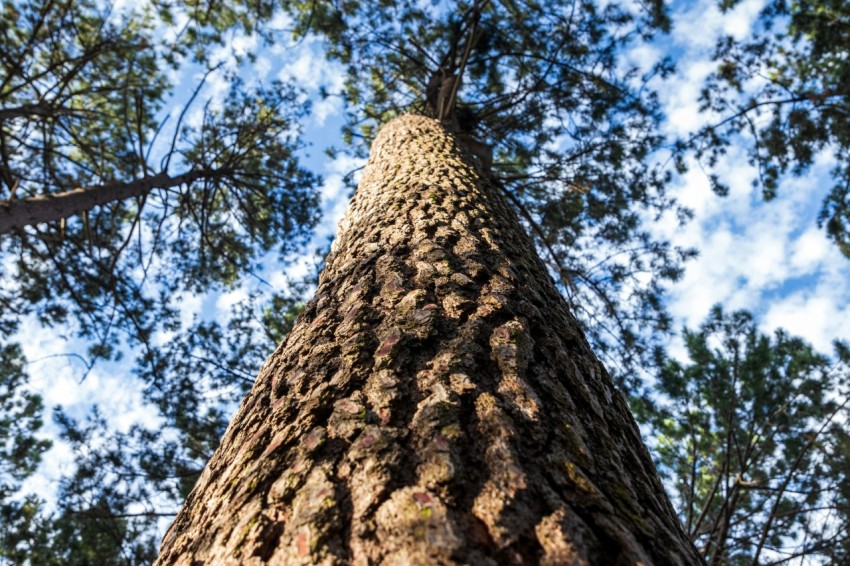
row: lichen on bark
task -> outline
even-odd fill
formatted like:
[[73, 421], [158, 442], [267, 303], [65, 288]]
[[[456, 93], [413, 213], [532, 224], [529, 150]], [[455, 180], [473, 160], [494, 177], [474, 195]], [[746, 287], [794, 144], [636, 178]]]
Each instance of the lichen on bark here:
[[503, 196], [481, 176], [455, 139], [434, 119], [405, 115], [387, 124], [374, 142], [369, 161], [326, 264], [317, 291], [290, 334], [268, 360], [162, 545], [160, 564], [685, 564], [701, 561], [679, 525], [624, 400], [595, 356]]

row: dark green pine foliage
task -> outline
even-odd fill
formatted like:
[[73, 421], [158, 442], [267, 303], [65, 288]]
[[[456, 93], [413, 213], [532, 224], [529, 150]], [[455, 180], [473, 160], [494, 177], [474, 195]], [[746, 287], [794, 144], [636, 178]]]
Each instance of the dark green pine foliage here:
[[[146, 396], [177, 435], [173, 438], [149, 431], [158, 438], [148, 442], [151, 447], [143, 456], [147, 468], [172, 500], [172, 509], [176, 509], [191, 490], [198, 476], [215, 450], [232, 416], [233, 411], [251, 388], [259, 368], [290, 330], [304, 303], [295, 297], [276, 293], [267, 301], [254, 296], [234, 306], [227, 324], [196, 320], [192, 326], [174, 340], [158, 349], [152, 365], [140, 369], [140, 374], [149, 384]], [[173, 478], [156, 478], [156, 470], [173, 470]], [[156, 380], [159, 368], [173, 377], [162, 381]]]
[[717, 306], [698, 331], [684, 330], [689, 363], [668, 359], [657, 384], [661, 403], [637, 416], [650, 424], [656, 461], [688, 534], [710, 564], [748, 565], [808, 561], [844, 565], [850, 558], [850, 435], [846, 426], [850, 415], [850, 350], [838, 342], [834, 359], [817, 353], [808, 343], [779, 329], [771, 336], [760, 334], [750, 314], [742, 311], [726, 314]]
[[[5, 328], [13, 327], [17, 317], [34, 312], [45, 326], [68, 325], [91, 343], [90, 357], [110, 359], [120, 339], [126, 339], [143, 350], [152, 349], [149, 339], [157, 325], [174, 313], [169, 298], [182, 291], [198, 292], [232, 284], [254, 269], [267, 251], [286, 255], [304, 241], [316, 218], [315, 177], [299, 167], [294, 154], [301, 145], [294, 133], [303, 110], [293, 89], [278, 83], [247, 88], [236, 77], [222, 105], [192, 99], [178, 116], [163, 119], [162, 111], [172, 95], [166, 74], [185, 48], [181, 43], [154, 47], [156, 26], [164, 23], [154, 15], [112, 15], [93, 2], [5, 3], [0, 13], [4, 64], [0, 72], [0, 208], [86, 186], [105, 192], [150, 181], [152, 187], [127, 199], [110, 201], [45, 223], [15, 229], [0, 239], [5, 283], [0, 292]], [[203, 113], [199, 125], [187, 126], [186, 114], [196, 110]]]
[[[199, 321], [159, 350], [153, 364], [147, 364], [139, 374], [152, 383], [145, 395], [156, 406], [163, 426], [148, 427], [138, 424], [125, 433], [113, 431], [97, 407], [83, 420], [74, 419], [57, 408], [52, 418], [61, 431], [60, 440], [71, 448], [76, 459], [72, 471], [61, 477], [56, 509], [48, 511], [43, 500], [33, 494], [3, 500], [3, 516], [7, 526], [0, 541], [0, 564], [151, 564], [157, 554], [161, 528], [172, 519], [214, 451], [226, 427], [233, 407], [243, 398], [253, 381], [246, 368], [259, 366], [289, 330], [303, 305], [291, 296], [275, 295], [268, 301], [260, 301], [255, 297], [236, 305], [227, 324]], [[38, 425], [11, 411], [12, 419], [0, 421], [0, 438], [14, 430], [29, 434], [38, 430]], [[4, 452], [0, 461], [12, 470], [32, 472], [38, 459], [21, 460], [23, 452], [19, 442], [17, 460]], [[43, 452], [48, 443], [29, 440], [26, 445]], [[156, 383], [149, 367], [156, 367], [167, 379]], [[15, 387], [24, 382], [21, 361]], [[39, 409], [37, 399], [29, 402]], [[17, 485], [8, 494], [16, 492]]]
[[[718, 112], [724, 119], [705, 128], [688, 143], [711, 164], [715, 163], [732, 144], [740, 143], [739, 133], [745, 133], [749, 144], [750, 161], [759, 169], [754, 183], [761, 188], [765, 199], [770, 200], [776, 195], [785, 174], [802, 175], [809, 169], [818, 155], [830, 152], [836, 161], [832, 173], [834, 184], [824, 200], [819, 220], [844, 255], [850, 257], [850, 95], [850, 60], [847, 55], [850, 44], [850, 4], [842, 0], [820, 0], [797, 2], [770, 0], [759, 15], [755, 33], [741, 41], [728, 36], [719, 40], [714, 56], [719, 66], [702, 91], [703, 109]], [[727, 189], [720, 178], [712, 177], [714, 189], [723, 194]], [[738, 4], [738, 0], [724, 0], [721, 7], [728, 10]]]
[[41, 458], [41, 454], [50, 447], [50, 442], [37, 437], [43, 424], [42, 417], [43, 407], [41, 397], [26, 391], [25, 361], [19, 347], [14, 345], [0, 347], [0, 500], [4, 500], [14, 493], [22, 481], [33, 473]]
[[[61, 439], [73, 449], [76, 460], [74, 473], [62, 479], [55, 510], [48, 512], [44, 502], [33, 495], [28, 496], [9, 518], [9, 533], [0, 551], [8, 564], [75, 565], [103, 564], [108, 565], [147, 565], [156, 557], [158, 540], [154, 530], [156, 519], [161, 513], [151, 506], [149, 487], [145, 486], [139, 469], [132, 465], [129, 456], [147, 448], [139, 443], [148, 440], [135, 429], [125, 435], [110, 431], [96, 410], [84, 424], [76, 422], [57, 410], [54, 419], [62, 431]], [[134, 489], [125, 484], [136, 484]]]
[[652, 155], [662, 142], [657, 132], [661, 116], [656, 95], [646, 82], [673, 69], [668, 61], [658, 61], [646, 75], [624, 62], [623, 51], [669, 26], [662, 2], [632, 3], [627, 2], [475, 0], [430, 5], [405, 0], [387, 0], [380, 2], [341, 2], [313, 1], [299, 3], [299, 31], [323, 33], [329, 40], [328, 55], [344, 64], [347, 74], [343, 96], [348, 108], [344, 139], [355, 152], [364, 155], [379, 125], [404, 111], [441, 117], [459, 135], [485, 174], [503, 189], [529, 230], [560, 288], [588, 333], [595, 351], [625, 386], [634, 392], [641, 369], [650, 365], [656, 338], [669, 329], [670, 320], [661, 301], [663, 284], [680, 277], [682, 261], [693, 253], [652, 237], [645, 223], [672, 209], [687, 217], [665, 193], [666, 173], [652, 166]]
[[32, 512], [35, 502], [17, 496], [23, 481], [34, 473], [44, 452], [50, 447], [50, 442], [39, 437], [42, 426], [42, 399], [26, 390], [27, 377], [24, 371], [25, 361], [19, 347], [15, 345], [0, 346], [0, 564], [8, 562], [15, 563], [22, 562], [16, 550], [22, 525]]
[[[298, 165], [299, 121], [307, 111], [294, 84], [247, 85], [232, 74], [224, 74], [231, 86], [220, 104], [208, 100], [203, 87], [211, 73], [223, 70], [210, 56], [240, 30], [270, 38], [266, 25], [275, 4], [267, 2], [153, 2], [146, 11], [117, 13], [106, 3], [85, 0], [11, 1], [0, 3], [0, 214], [48, 195], [61, 195], [82, 187], [99, 196], [98, 204], [74, 208], [36, 225], [17, 226], [0, 235], [0, 345], [3, 349], [3, 379], [16, 384], [10, 402], [27, 404], [34, 417], [13, 410], [0, 416], [0, 439], [10, 439], [0, 457], [4, 488], [0, 562], [43, 564], [148, 564], [155, 555], [159, 534], [154, 529], [159, 516], [170, 516], [179, 506], [221, 436], [233, 407], [249, 388], [249, 378], [279, 341], [298, 303], [297, 290], [264, 298], [258, 293], [221, 325], [198, 321], [192, 328], [182, 328], [178, 314], [180, 295], [230, 289], [256, 277], [263, 260], [286, 257], [301, 248], [317, 218], [316, 177]], [[41, 423], [39, 399], [25, 396], [26, 372], [18, 347], [10, 342], [25, 316], [35, 316], [45, 328], [90, 345], [74, 359], [105, 365], [133, 351], [147, 400], [159, 412], [161, 425], [149, 431], [140, 425], [123, 434], [109, 429], [97, 409], [85, 420], [54, 413], [64, 443], [73, 448], [77, 465], [62, 477], [57, 508], [47, 507], [39, 494], [15, 494], [22, 478], [33, 470], [46, 444], [33, 438]], [[196, 69], [196, 90], [181, 98], [169, 80], [173, 71], [187, 68]], [[133, 196], [110, 200], [107, 195], [130, 188]]]

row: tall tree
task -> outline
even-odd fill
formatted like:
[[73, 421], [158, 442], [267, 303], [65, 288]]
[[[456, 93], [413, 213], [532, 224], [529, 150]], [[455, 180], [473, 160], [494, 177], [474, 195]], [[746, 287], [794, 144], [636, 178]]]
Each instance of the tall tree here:
[[[435, 116], [452, 131], [483, 174], [520, 214], [543, 252], [564, 293], [592, 333], [594, 345], [627, 368], [640, 367], [653, 342], [641, 339], [641, 329], [666, 330], [668, 321], [660, 301], [660, 281], [678, 277], [680, 261], [691, 253], [654, 240], [641, 226], [641, 219], [673, 206], [663, 192], [665, 176], [644, 162], [661, 141], [655, 130], [660, 117], [656, 100], [637, 71], [623, 67], [618, 54], [644, 30], [648, 35], [667, 24], [659, 3], [635, 10], [613, 2], [602, 9], [589, 2], [557, 3], [469, 2], [428, 10], [413, 2], [337, 3], [319, 1], [302, 4], [301, 31], [314, 30], [328, 37], [330, 54], [349, 66], [345, 95], [350, 114], [344, 137], [363, 153], [379, 125], [407, 110]], [[478, 504], [489, 533], [482, 538], [468, 530], [478, 519], [463, 519], [462, 534], [482, 553], [495, 552], [498, 559], [532, 559], [547, 554], [554, 563], [570, 555], [561, 530], [584, 532], [583, 519], [576, 521], [554, 501], [540, 503], [521, 496], [523, 510], [509, 522], [521, 536], [499, 526], [501, 511], [497, 495], [502, 485], [522, 493], [525, 479], [513, 480], [510, 465], [507, 472], [494, 469], [494, 477], [473, 479], [486, 491]], [[321, 537], [329, 519], [346, 514], [354, 499], [340, 492], [341, 511], [319, 520], [316, 533], [308, 536], [310, 516], [302, 517], [292, 532], [259, 532], [268, 526], [260, 515], [244, 518], [245, 546], [251, 538], [297, 537], [296, 550], [310, 554], [311, 536]], [[625, 494], [617, 501], [599, 504], [612, 516], [621, 515], [609, 529], [626, 556], [642, 556], [646, 552], [631, 542], [634, 513], [614, 511]], [[558, 472], [566, 485], [583, 484], [584, 472], [573, 464]], [[676, 526], [660, 518], [662, 527], [648, 526], [641, 539], [657, 553], [665, 553], [646, 538]], [[519, 454], [511, 444], [500, 453], [478, 455], [472, 466]], [[255, 425], [241, 421], [232, 425], [230, 436], [241, 436]], [[379, 490], [398, 469], [374, 471]], [[547, 550], [537, 546], [523, 555], [524, 540], [546, 539]], [[448, 444], [430, 458], [451, 461], [453, 450]], [[311, 363], [333, 363], [333, 356], [352, 357], [332, 350]], [[621, 383], [635, 385], [637, 372], [620, 371]], [[319, 400], [326, 413], [335, 401], [349, 402], [336, 396]], [[535, 534], [532, 530], [548, 506], [551, 513]], [[412, 310], [432, 311], [414, 295]], [[596, 502], [575, 503], [591, 516]], [[589, 545], [584, 554], [601, 557], [605, 551]], [[463, 497], [462, 506], [474, 507], [474, 494]], [[676, 551], [683, 559], [695, 556], [691, 548]], [[220, 515], [221, 523], [238, 522], [240, 517]], [[364, 520], [363, 545], [370, 534], [369, 520]], [[281, 512], [300, 512], [295, 500]], [[467, 478], [448, 482], [461, 491]], [[422, 504], [424, 515], [443, 508]], [[653, 72], [665, 74], [670, 68], [662, 62]], [[408, 446], [425, 446], [425, 440], [409, 439]], [[413, 414], [416, 393], [404, 411]], [[293, 478], [299, 482], [321, 482], [318, 478]], [[344, 348], [376, 347], [353, 342]], [[328, 457], [344, 459], [338, 447]], [[271, 546], [258, 552], [263, 557], [275, 551]], [[405, 424], [386, 433], [399, 436]], [[249, 551], [239, 551], [239, 560], [248, 560]], [[375, 441], [389, 442], [379, 430]], [[355, 399], [353, 407], [365, 407], [365, 401]], [[361, 511], [375, 515], [378, 506]], [[458, 425], [462, 436], [471, 429]], [[325, 505], [334, 505], [330, 492]], [[217, 484], [210, 491], [228, 487]]]
[[345, 65], [347, 116], [344, 138], [364, 155], [379, 125], [405, 111], [440, 117], [456, 132], [518, 212], [578, 319], [585, 327], [595, 351], [606, 361], [620, 384], [634, 391], [644, 370], [652, 363], [652, 351], [670, 323], [661, 298], [664, 282], [679, 278], [682, 262], [694, 253], [653, 237], [643, 221], [678, 207], [664, 191], [668, 173], [652, 165], [650, 157], [661, 145], [659, 100], [647, 81], [671, 71], [670, 61], [644, 62], [651, 69], [646, 74], [627, 62], [622, 53], [642, 39], [666, 30], [669, 24], [662, 2], [606, 2], [602, 6], [591, 0], [459, 0], [427, 7], [413, 0], [338, 3], [320, 0], [306, 3], [298, 16], [301, 30], [312, 30], [329, 38], [328, 54]]
[[684, 335], [690, 362], [686, 365], [669, 359], [659, 379], [658, 392], [665, 401], [649, 415], [657, 447], [655, 451], [660, 473], [669, 479], [681, 519], [690, 537], [711, 564], [755, 565], [810, 561], [843, 565], [850, 557], [850, 437], [845, 426], [850, 413], [850, 355], [845, 344], [838, 344], [835, 361], [818, 354], [802, 340], [779, 330], [771, 337], [759, 333], [751, 316], [745, 312], [726, 314], [717, 306], [698, 331], [685, 331]]
[[370, 159], [320, 279], [319, 287], [288, 337], [268, 361], [164, 541], [159, 563], [432, 563], [699, 563], [698, 554], [685, 536], [664, 493], [625, 400], [595, 356], [504, 196], [478, 172], [457, 139], [431, 117], [403, 116], [387, 124], [373, 144]]
[[[690, 141], [712, 165], [733, 143], [739, 143], [742, 131], [749, 135], [749, 156], [759, 173], [753, 183], [761, 187], [765, 200], [775, 198], [784, 174], [800, 175], [808, 170], [819, 154], [830, 151], [835, 161], [832, 173], [835, 184], [825, 198], [819, 220], [844, 255], [850, 257], [850, 127], [850, 61], [846, 55], [850, 46], [850, 4], [841, 0], [809, 0], [803, 1], [769, 0], [759, 14], [752, 34], [741, 40], [726, 36], [719, 40], [714, 56], [718, 64], [717, 71], [709, 77], [702, 96], [704, 108], [718, 113], [724, 119], [706, 127]], [[712, 177], [714, 188], [722, 194], [727, 190], [722, 178]], [[720, 3], [725, 11], [737, 6], [738, 0], [725, 0]]]
[[[653, 343], [651, 330], [664, 331], [669, 322], [660, 299], [662, 280], [678, 278], [681, 260], [691, 252], [654, 240], [642, 226], [642, 219], [668, 209], [663, 173], [646, 166], [645, 159], [660, 143], [655, 129], [660, 116], [655, 98], [635, 69], [625, 68], [618, 54], [636, 38], [667, 26], [660, 1], [641, 5], [606, 3], [604, 9], [591, 2], [462, 2], [430, 11], [417, 2], [316, 2], [290, 4], [300, 11], [300, 31], [315, 30], [329, 38], [332, 53], [350, 65], [346, 96], [351, 114], [347, 137], [370, 139], [377, 126], [403, 110], [413, 109], [441, 117], [473, 155], [484, 175], [497, 185], [520, 213], [574, 309], [588, 329], [595, 348], [610, 361], [621, 360], [620, 382], [634, 386]], [[215, 331], [193, 334], [185, 359], [152, 346], [147, 338], [161, 320], [172, 321], [166, 299], [177, 291], [228, 282], [251, 265], [256, 248], [239, 228], [256, 220], [274, 219], [278, 210], [311, 211], [296, 173], [292, 207], [265, 205], [247, 210], [229, 204], [244, 202], [239, 187], [195, 185], [153, 190], [149, 198], [106, 207], [102, 222], [122, 221], [124, 226], [91, 271], [73, 263], [90, 247], [86, 234], [94, 213], [53, 225], [55, 242], [74, 234], [74, 251], [53, 261], [54, 251], [23, 259], [21, 266], [42, 266], [36, 290], [50, 287], [54, 273], [67, 288], [68, 276], [85, 275], [84, 294], [55, 295], [19, 292], [15, 304], [42, 297], [55, 302], [37, 303], [49, 322], [72, 313], [91, 319], [82, 328], [111, 331], [116, 321], [138, 339], [152, 398], [169, 406], [162, 410], [184, 435], [195, 459], [213, 447], [223, 415], [206, 413], [206, 403], [192, 403], [198, 389], [193, 379], [163, 380], [168, 364], [195, 371], [195, 346], [215, 343]], [[103, 282], [126, 280], [110, 274], [112, 257], [133, 258], [144, 254], [167, 271], [151, 278], [166, 285], [161, 295], [144, 296], [150, 286], [113, 289]], [[238, 149], [231, 154], [259, 159], [271, 150], [238, 136], [196, 145], [211, 152], [203, 163], [213, 163], [235, 140]], [[222, 10], [221, 22], [234, 21], [229, 7], [243, 3], [190, 3], [189, 14], [216, 26], [215, 10]], [[213, 134], [251, 131], [242, 120], [267, 114], [260, 106], [246, 106], [227, 115], [236, 122], [213, 128]], [[260, 231], [263, 245], [288, 244], [303, 233], [297, 230]], [[98, 355], [112, 356], [111, 342], [92, 330]], [[267, 17], [267, 2], [244, 4], [260, 18]], [[139, 247], [148, 236], [174, 235], [152, 247]], [[216, 31], [200, 35], [190, 25], [182, 38], [215, 37]], [[164, 202], [147, 226], [152, 202]], [[128, 155], [140, 155], [134, 137]], [[660, 63], [653, 72], [667, 73], [670, 67]], [[264, 171], [273, 172], [273, 162], [261, 162]], [[127, 261], [129, 271], [145, 262]], [[195, 140], [191, 131], [179, 143]], [[292, 108], [288, 97], [283, 110]], [[168, 8], [166, 1], [152, 5]]]

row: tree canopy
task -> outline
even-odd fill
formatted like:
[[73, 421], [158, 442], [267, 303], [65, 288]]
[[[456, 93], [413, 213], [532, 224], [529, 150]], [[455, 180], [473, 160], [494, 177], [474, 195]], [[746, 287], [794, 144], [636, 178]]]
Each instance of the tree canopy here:
[[[168, 72], [181, 58], [185, 41], [163, 42], [161, 22], [153, 11], [114, 14], [93, 2], [7, 2], [1, 15], [3, 36], [0, 138], [4, 198], [0, 206], [5, 235], [1, 242], [6, 283], [0, 295], [6, 332], [24, 314], [35, 313], [46, 326], [74, 323], [79, 334], [93, 341], [92, 356], [109, 358], [120, 333], [145, 347], [156, 320], [168, 316], [170, 294], [230, 284], [253, 268], [263, 253], [274, 250], [283, 255], [296, 248], [316, 219], [315, 177], [299, 166], [296, 158], [298, 117], [304, 114], [293, 87], [278, 83], [247, 87], [235, 76], [223, 102], [210, 101], [191, 107], [204, 79], [179, 113], [161, 113], [171, 94]], [[184, 117], [194, 109], [201, 117], [190, 125]]]
[[[215, 352], [225, 339], [218, 324], [181, 328], [179, 308], [182, 296], [231, 288], [255, 274], [268, 255], [282, 259], [303, 248], [318, 215], [317, 176], [299, 165], [300, 121], [307, 111], [296, 84], [244, 82], [218, 52], [236, 30], [256, 31], [269, 9], [233, 2], [204, 5], [162, 2], [120, 11], [98, 1], [5, 2], [0, 9], [0, 322], [0, 337], [10, 361], [0, 366], [0, 378], [25, 392], [26, 361], [12, 341], [23, 319], [33, 317], [44, 327], [87, 342], [89, 350], [74, 355], [88, 367], [131, 355], [146, 386], [147, 401], [162, 406], [163, 424], [187, 435], [164, 439], [161, 431], [136, 427], [123, 434], [109, 429], [96, 410], [86, 422], [56, 411], [53, 421], [77, 457], [77, 469], [60, 483], [61, 503], [53, 513], [38, 497], [9, 500], [4, 512], [14, 517], [0, 556], [16, 564], [22, 555], [34, 563], [147, 563], [156, 553], [156, 516], [177, 505], [184, 494], [175, 473], [191, 486], [206, 454], [203, 447], [215, 444], [229, 417], [201, 401], [210, 389], [228, 390], [229, 396], [211, 405], [229, 406], [237, 402], [245, 388], [233, 388], [233, 374], [214, 373], [215, 382], [191, 379], [190, 358], [178, 361], [168, 348], [207, 348]], [[267, 305], [253, 301], [231, 322], [232, 338], [252, 345], [232, 354], [242, 363], [258, 365], [280, 338], [281, 321], [264, 329], [246, 322], [266, 309], [286, 309], [298, 302], [283, 290]], [[12, 411], [0, 434], [17, 435], [22, 426], [37, 435], [39, 419]], [[36, 461], [11, 448], [7, 463], [24, 474]], [[230, 86], [222, 97], [214, 98], [203, 87], [213, 74]], [[190, 81], [178, 85], [174, 78], [181, 68]], [[176, 337], [159, 348], [168, 332]], [[209, 376], [208, 366], [195, 374]], [[32, 450], [44, 444], [35, 437]]]
[[[825, 152], [831, 153], [835, 162], [832, 173], [835, 184], [825, 197], [819, 219], [844, 255], [850, 257], [850, 130], [847, 117], [850, 112], [850, 64], [846, 55], [850, 44], [850, 6], [839, 0], [820, 0], [800, 2], [769, 0], [761, 11], [753, 34], [741, 40], [728, 36], [719, 39], [714, 56], [718, 66], [703, 90], [704, 109], [718, 113], [723, 119], [706, 127], [691, 140], [700, 154], [714, 164], [731, 145], [739, 142], [739, 132], [748, 134], [750, 160], [759, 170], [754, 183], [761, 187], [765, 200], [775, 198], [784, 174], [802, 175], [811, 167], [817, 157]], [[714, 177], [714, 188], [724, 194], [727, 180]], [[738, 0], [731, 0], [720, 3], [727, 10], [737, 6]]]
[[779, 563], [804, 557], [837, 565], [850, 558], [850, 450], [850, 436], [845, 425], [850, 414], [850, 351], [845, 344], [837, 343], [834, 360], [816, 352], [808, 343], [779, 329], [770, 337], [759, 332], [751, 315], [744, 311], [725, 313], [717, 306], [697, 331], [684, 329], [689, 364], [669, 358], [660, 374], [656, 394], [663, 400], [643, 417], [651, 424], [658, 470], [667, 478], [685, 529], [710, 564], [746, 564]]
[[[716, 313], [699, 333], [686, 333], [694, 366], [667, 361], [660, 348], [674, 328], [663, 295], [696, 251], [660, 238], [650, 224], [670, 212], [683, 223], [690, 215], [667, 192], [675, 172], [657, 161], [671, 142], [660, 135], [664, 118], [656, 87], [675, 70], [671, 60], [640, 61], [624, 56], [634, 47], [664, 36], [670, 25], [665, 3], [512, 0], [339, 2], [328, 0], [181, 2], [157, 0], [126, 10], [91, 0], [7, 1], [0, 6], [0, 272], [0, 400], [18, 418], [0, 420], [1, 483], [5, 517], [14, 516], [0, 546], [0, 561], [43, 563], [147, 563], [156, 552], [155, 530], [160, 516], [175, 512], [217, 444], [233, 409], [250, 386], [259, 365], [288, 331], [312, 282], [308, 279], [268, 293], [249, 292], [225, 321], [180, 321], [181, 298], [232, 289], [260, 276], [262, 266], [304, 251], [318, 218], [318, 176], [303, 165], [304, 123], [310, 109], [297, 84], [258, 81], [221, 58], [235, 33], [254, 34], [263, 45], [320, 36], [326, 56], [346, 70], [343, 92], [322, 92], [346, 103], [341, 143], [332, 150], [363, 157], [379, 126], [404, 111], [436, 116], [458, 135], [480, 168], [514, 206], [597, 352], [660, 436], [660, 466], [676, 483], [684, 522], [692, 526], [708, 557], [753, 557], [756, 547], [739, 539], [759, 526], [766, 535], [762, 552], [789, 543], [781, 528], [825, 538], [790, 508], [824, 501], [821, 495], [775, 498], [763, 490], [736, 488], [730, 455], [716, 451], [718, 434], [745, 435], [722, 418], [761, 414], [814, 387], [820, 400], [793, 406], [807, 418], [776, 425], [775, 449], [804, 455], [798, 467], [827, 482], [847, 473], [822, 439], [845, 444], [830, 427], [806, 450], [791, 441], [828, 417], [834, 363], [789, 337], [761, 338], [747, 315]], [[673, 149], [679, 159], [691, 150], [712, 165], [747, 131], [765, 198], [775, 196], [786, 173], [803, 174], [824, 149], [835, 155], [834, 184], [820, 218], [844, 254], [848, 253], [847, 7], [836, 1], [796, 3], [770, 0], [758, 21], [757, 34], [745, 40], [723, 39], [716, 48], [717, 70], [704, 88], [704, 109], [722, 117]], [[36, 497], [8, 499], [37, 464], [44, 449], [40, 400], [26, 392], [26, 360], [13, 340], [27, 316], [56, 334], [84, 339], [86, 367], [130, 357], [162, 426], [111, 431], [101, 410], [82, 418], [55, 411], [52, 422], [77, 459], [77, 467], [63, 479], [56, 509]], [[724, 336], [753, 358], [746, 388], [726, 370], [709, 379], [726, 355], [705, 345], [710, 335]], [[783, 475], [813, 493], [824, 484], [804, 481], [771, 453], [733, 463], [743, 472]], [[653, 406], [646, 376], [659, 372], [659, 394], [687, 406], [696, 399], [720, 417], [696, 425], [678, 404]], [[211, 97], [205, 89], [213, 76], [229, 85], [223, 96]], [[758, 379], [769, 367], [770, 391], [748, 392]], [[686, 466], [703, 450], [698, 477]], [[257, 53], [236, 56], [247, 67]], [[291, 29], [273, 27], [289, 17]], [[747, 514], [762, 521], [734, 522]], [[713, 498], [702, 488], [717, 484]], [[725, 179], [713, 179], [722, 194]]]

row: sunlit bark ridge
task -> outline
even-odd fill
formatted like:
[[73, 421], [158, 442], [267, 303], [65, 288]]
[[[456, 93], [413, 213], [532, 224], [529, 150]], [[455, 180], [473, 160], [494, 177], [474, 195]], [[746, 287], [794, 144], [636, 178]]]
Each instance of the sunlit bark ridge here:
[[677, 564], [699, 564], [700, 558], [681, 530], [625, 401], [593, 353], [516, 218], [500, 193], [479, 175], [452, 135], [431, 118], [403, 115], [385, 126], [373, 144], [369, 161], [315, 292], [291, 333], [269, 359], [163, 543], [160, 564]]

